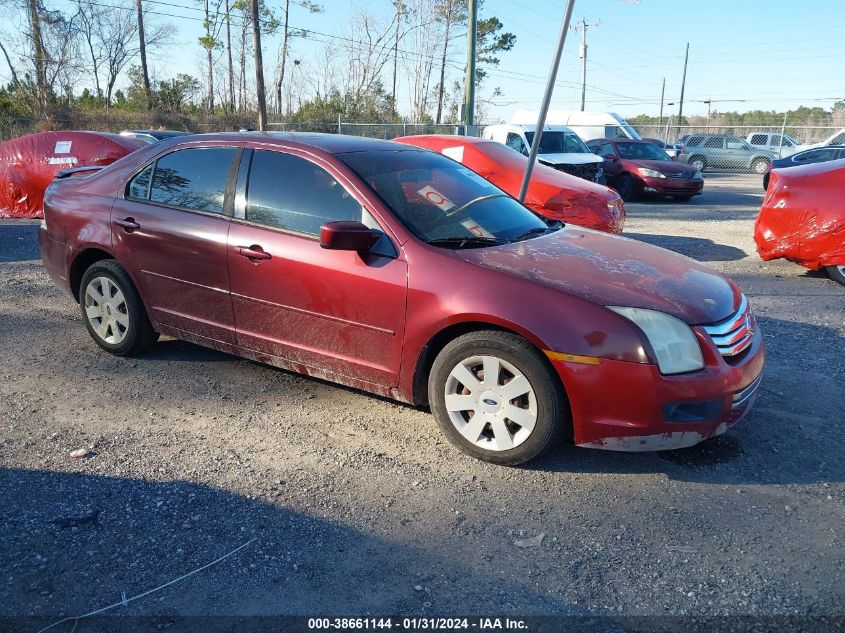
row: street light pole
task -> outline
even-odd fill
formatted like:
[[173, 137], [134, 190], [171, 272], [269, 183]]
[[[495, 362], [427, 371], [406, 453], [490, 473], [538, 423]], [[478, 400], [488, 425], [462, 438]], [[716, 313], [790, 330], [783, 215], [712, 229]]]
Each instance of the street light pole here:
[[543, 130], [553, 91], [567, 33], [570, 23], [575, 0], [568, 0], [565, 11], [554, 58], [549, 73], [547, 84], [539, 114], [536, 128], [530, 149], [528, 162], [521, 186], [518, 198], [520, 202], [524, 202], [536, 158], [538, 153]]

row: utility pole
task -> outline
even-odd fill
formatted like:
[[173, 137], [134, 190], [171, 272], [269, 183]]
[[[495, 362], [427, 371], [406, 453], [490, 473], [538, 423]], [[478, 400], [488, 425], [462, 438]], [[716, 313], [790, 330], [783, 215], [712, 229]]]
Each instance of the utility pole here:
[[[477, 34], [477, 0], [469, 0], [468, 5], [468, 21], [467, 54], [465, 84], [465, 93], [464, 116], [465, 124], [467, 128], [474, 125], [475, 96], [476, 82], [476, 56]], [[465, 133], [469, 132], [468, 128]]]
[[528, 161], [521, 185], [518, 198], [520, 202], [524, 202], [534, 165], [536, 161], [545, 122], [556, 80], [558, 70], [574, 6], [576, 0], [568, 0], [562, 23], [556, 50], [550, 70], [541, 108], [538, 117], [535, 134], [532, 140]]
[[665, 87], [665, 76], [662, 81], [660, 105], [659, 121], [658, 126], [662, 125], [663, 109], [664, 105]]
[[136, 0], [136, 7], [138, 27], [139, 43], [139, 50], [143, 80], [147, 105], [148, 110], [152, 108], [153, 100], [150, 83], [147, 62], [144, 24], [143, 19], [143, 13], [142, 0]]
[[711, 106], [712, 100], [708, 99], [708, 100], [702, 102], [707, 104], [708, 108], [707, 117], [707, 123], [708, 127], [710, 125], [711, 111]]
[[260, 18], [258, 0], [251, 0], [251, 9], [253, 25], [253, 39], [255, 59], [256, 88], [258, 112], [258, 129], [261, 131], [266, 131], [267, 125], [267, 116], [265, 90], [262, 53], [260, 27]]
[[683, 73], [681, 91], [680, 96], [679, 107], [678, 124], [681, 125], [682, 123], [683, 105], [684, 99], [685, 83], [687, 70], [689, 49], [689, 42], [686, 45], [686, 50]]
[[582, 61], [582, 79], [581, 102], [581, 111], [585, 111], [586, 81], [587, 47], [587, 28], [594, 26], [598, 26], [601, 22], [588, 23], [584, 17], [580, 23], [574, 27], [574, 29], [581, 32], [581, 39], [579, 51], [579, 56]]

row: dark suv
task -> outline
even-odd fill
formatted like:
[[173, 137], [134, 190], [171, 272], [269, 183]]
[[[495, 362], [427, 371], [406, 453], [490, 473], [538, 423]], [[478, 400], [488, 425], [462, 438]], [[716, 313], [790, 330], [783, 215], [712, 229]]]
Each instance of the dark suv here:
[[717, 168], [733, 170], [749, 170], [760, 175], [766, 172], [772, 160], [778, 156], [775, 152], [753, 146], [743, 139], [734, 136], [701, 134], [689, 136], [684, 142], [686, 153], [680, 156], [679, 160], [687, 163], [701, 171], [710, 168]]

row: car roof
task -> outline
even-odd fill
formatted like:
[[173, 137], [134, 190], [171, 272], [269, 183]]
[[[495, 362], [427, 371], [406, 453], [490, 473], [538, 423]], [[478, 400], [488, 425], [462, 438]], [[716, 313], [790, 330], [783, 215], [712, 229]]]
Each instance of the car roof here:
[[653, 145], [652, 140], [658, 140], [656, 139], [634, 139], [618, 137], [612, 138], [607, 138], [603, 138], [591, 139], [588, 144], [601, 142], [604, 143], [613, 143], [620, 142]]
[[193, 142], [198, 139], [214, 141], [235, 141], [240, 142], [253, 140], [258, 143], [273, 144], [295, 143], [304, 146], [309, 146], [323, 151], [330, 154], [337, 154], [362, 151], [422, 151], [416, 147], [390, 141], [365, 137], [325, 133], [295, 132], [260, 132], [250, 131], [246, 132], [213, 133], [193, 135], [176, 139], [177, 143], [187, 141], [189, 137]]

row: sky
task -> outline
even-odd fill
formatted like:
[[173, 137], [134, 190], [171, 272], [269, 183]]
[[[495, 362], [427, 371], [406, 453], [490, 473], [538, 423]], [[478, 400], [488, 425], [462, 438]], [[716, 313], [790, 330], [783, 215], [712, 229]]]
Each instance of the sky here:
[[[612, 111], [622, 115], [659, 114], [662, 79], [666, 80], [665, 101], [664, 114], [677, 113], [686, 43], [690, 46], [684, 106], [684, 115], [706, 114], [708, 98], [714, 111], [783, 110], [803, 105], [830, 108], [835, 100], [845, 99], [845, 47], [841, 30], [845, 19], [845, 0], [576, 0], [572, 23], [588, 21], [587, 110]], [[489, 108], [487, 121], [508, 120], [514, 109], [537, 109], [541, 100], [565, 8], [565, 0], [485, 0], [482, 16], [496, 15], [517, 38], [514, 50], [501, 54], [500, 67], [489, 70], [487, 89], [498, 86], [502, 93]], [[185, 72], [201, 78], [203, 74], [203, 52], [196, 41], [201, 33], [201, 12], [187, 7], [201, 6], [192, 0], [149, 0], [147, 7], [178, 28], [176, 44], [151, 62], [162, 76]], [[581, 62], [578, 56], [579, 32], [569, 30], [552, 103], [553, 109], [580, 109]], [[291, 11], [291, 26], [326, 34], [338, 34], [355, 6], [362, 6], [362, 0], [323, 0], [324, 13], [311, 15], [295, 5]], [[293, 41], [293, 58], [316, 61], [326, 37], [315, 34], [312, 38]], [[266, 82], [271, 86], [279, 40], [278, 36], [265, 39]], [[391, 0], [368, 0], [372, 10], [387, 17], [393, 13]], [[410, 100], [407, 83], [400, 80], [399, 109], [407, 114]], [[454, 43], [454, 62], [463, 67], [464, 39]], [[271, 8], [281, 4], [281, 0], [266, 0]]]

